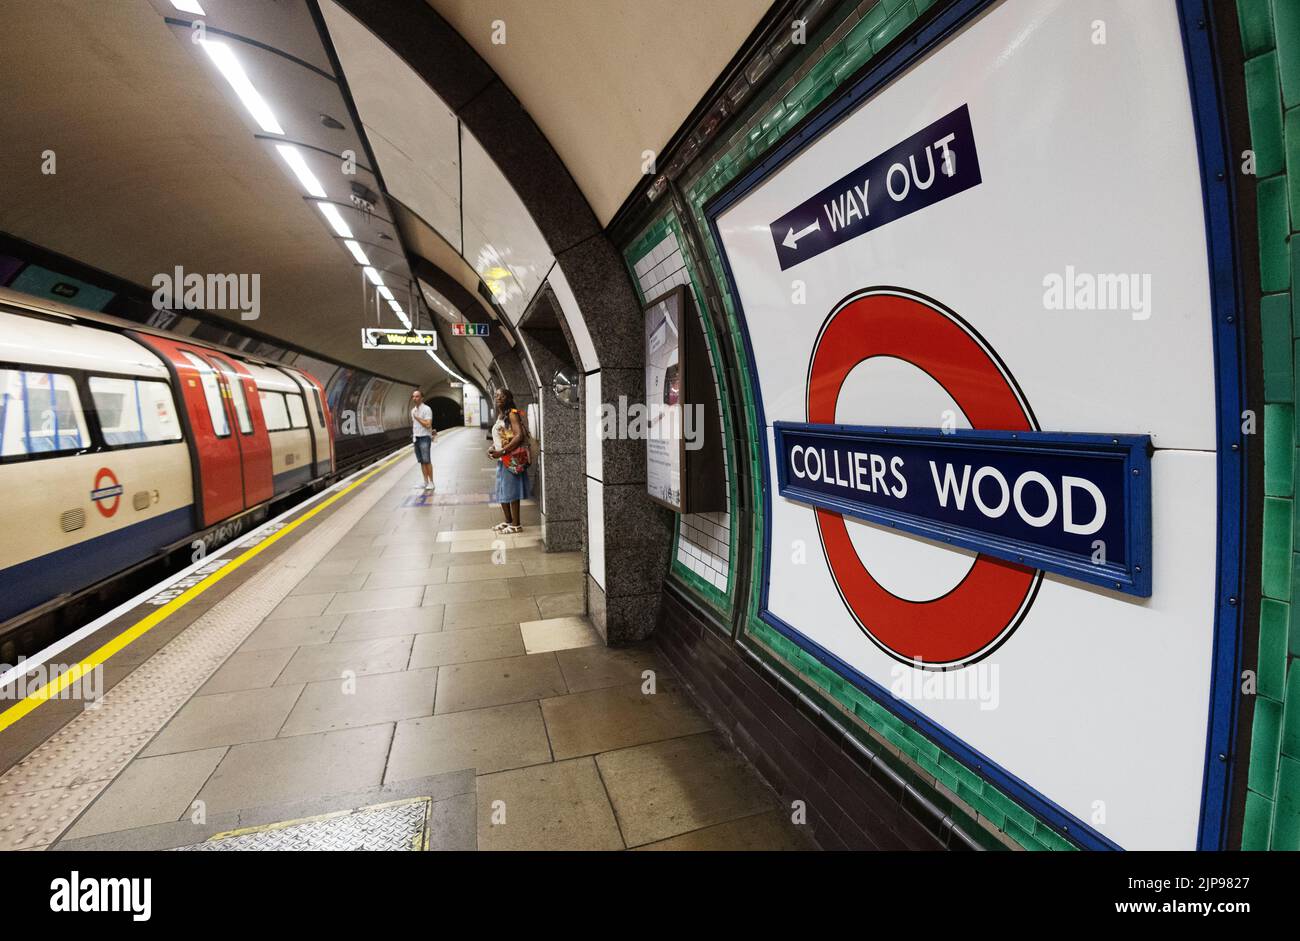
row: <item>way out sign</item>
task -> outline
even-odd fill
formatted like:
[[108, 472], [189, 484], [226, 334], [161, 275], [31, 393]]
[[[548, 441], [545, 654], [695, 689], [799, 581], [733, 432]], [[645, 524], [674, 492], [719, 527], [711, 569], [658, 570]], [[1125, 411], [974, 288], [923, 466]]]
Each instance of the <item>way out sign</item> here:
[[418, 330], [405, 331], [398, 329], [390, 330], [379, 328], [362, 328], [362, 348], [367, 349], [428, 349], [432, 350], [437, 348], [437, 336], [434, 331]]
[[981, 176], [967, 105], [963, 105], [875, 157], [772, 222], [769, 226], [782, 271], [843, 243], [979, 184]]
[[1151, 596], [1150, 469], [1148, 436], [924, 429], [887, 429], [775, 422], [779, 491], [783, 497], [1011, 562], [1143, 597]]

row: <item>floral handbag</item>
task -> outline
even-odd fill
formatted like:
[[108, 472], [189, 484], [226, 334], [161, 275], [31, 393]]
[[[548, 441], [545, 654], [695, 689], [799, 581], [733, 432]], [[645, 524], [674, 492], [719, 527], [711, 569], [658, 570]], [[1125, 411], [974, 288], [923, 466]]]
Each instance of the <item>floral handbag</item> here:
[[[501, 455], [501, 460], [508, 470], [517, 475], [523, 473], [531, 462], [531, 455], [528, 443], [528, 432], [523, 414], [517, 412], [521, 419], [521, 433], [525, 441], [523, 445], [507, 454]], [[508, 448], [514, 439], [513, 437], [503, 437], [502, 449]], [[508, 425], [506, 429], [507, 435], [509, 430]]]

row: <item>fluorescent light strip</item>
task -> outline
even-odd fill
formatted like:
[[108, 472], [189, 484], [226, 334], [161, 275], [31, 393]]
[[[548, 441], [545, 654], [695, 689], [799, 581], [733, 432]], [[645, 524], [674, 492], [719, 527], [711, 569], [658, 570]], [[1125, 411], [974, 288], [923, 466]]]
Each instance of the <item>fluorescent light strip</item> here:
[[345, 245], [358, 263], [364, 266], [370, 265], [370, 261], [364, 251], [356, 241], [351, 239], [345, 239]]
[[362, 269], [372, 284], [378, 287], [383, 285], [384, 283], [382, 278], [376, 270], [372, 266], [367, 266]]
[[204, 10], [197, 0], [171, 0], [173, 7], [179, 11], [200, 16], [207, 16]]
[[323, 202], [318, 204], [322, 214], [326, 217], [336, 234], [345, 239], [353, 239], [353, 232], [344, 220], [335, 205], [331, 203]]
[[276, 148], [307, 191], [310, 196], [322, 199], [326, 197], [326, 191], [307, 165], [300, 151], [295, 147], [285, 144], [277, 144]]
[[385, 298], [388, 302], [393, 303], [395, 302], [395, 298], [391, 290], [384, 286], [380, 286], [377, 290], [380, 295]]
[[284, 131], [267, 103], [252, 84], [231, 48], [224, 43], [201, 39], [199, 43], [225, 78], [256, 122], [264, 132], [283, 135]]
[[426, 353], [449, 375], [463, 383], [468, 382], [463, 377], [453, 371], [431, 350], [426, 349]]

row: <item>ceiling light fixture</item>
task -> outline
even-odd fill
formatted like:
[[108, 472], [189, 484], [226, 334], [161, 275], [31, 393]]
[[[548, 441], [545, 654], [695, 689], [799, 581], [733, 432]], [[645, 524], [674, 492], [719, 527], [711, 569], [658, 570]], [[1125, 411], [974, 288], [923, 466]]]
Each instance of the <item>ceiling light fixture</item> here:
[[267, 103], [252, 84], [231, 48], [224, 43], [201, 39], [199, 43], [225, 78], [256, 122], [264, 132], [283, 135], [284, 131]]
[[377, 290], [379, 294], [391, 303], [395, 302], [395, 298], [391, 290], [385, 286], [381, 286]]
[[326, 217], [336, 234], [345, 239], [353, 239], [353, 232], [344, 220], [334, 204], [324, 202], [318, 204], [322, 214]]
[[426, 349], [426, 353], [449, 375], [455, 379], [463, 383], [469, 383], [464, 378], [452, 370], [431, 350]]
[[344, 244], [358, 263], [364, 266], [370, 265], [370, 261], [364, 251], [355, 240], [346, 239]]
[[276, 148], [307, 191], [309, 195], [318, 198], [326, 198], [326, 193], [320, 182], [308, 167], [302, 154], [297, 148], [286, 144], [277, 144]]
[[200, 16], [206, 16], [205, 11], [197, 0], [171, 0], [173, 7], [179, 11]]
[[367, 266], [363, 268], [365, 275], [375, 287], [383, 286], [384, 283], [379, 273], [372, 266]]

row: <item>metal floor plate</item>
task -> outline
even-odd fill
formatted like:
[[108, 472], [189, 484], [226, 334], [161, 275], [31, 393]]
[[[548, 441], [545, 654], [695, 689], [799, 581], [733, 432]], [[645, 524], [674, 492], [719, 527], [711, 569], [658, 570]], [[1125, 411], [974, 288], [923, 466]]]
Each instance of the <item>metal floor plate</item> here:
[[203, 842], [176, 848], [180, 851], [417, 851], [427, 849], [428, 829], [431, 800], [425, 797], [365, 807], [303, 820], [288, 821], [217, 834]]

